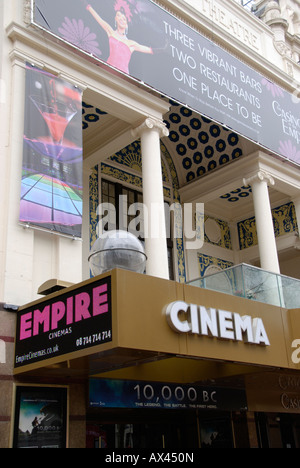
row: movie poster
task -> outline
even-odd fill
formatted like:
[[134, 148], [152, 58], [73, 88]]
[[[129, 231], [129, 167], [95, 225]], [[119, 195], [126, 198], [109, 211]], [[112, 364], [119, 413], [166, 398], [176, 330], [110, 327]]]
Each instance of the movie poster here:
[[44, 71], [27, 64], [26, 71], [25, 114], [23, 160], [20, 209], [20, 222], [68, 235], [81, 238], [82, 214], [82, 92], [76, 87]]
[[111, 67], [127, 75], [172, 99], [227, 127], [299, 165], [300, 161], [300, 131], [299, 92], [291, 94], [270, 81], [250, 67], [154, 3], [150, 0], [35, 0], [34, 24], [64, 42], [73, 45], [75, 53], [78, 50], [85, 52], [88, 58]]
[[59, 387], [44, 387], [18, 386], [16, 396], [16, 404], [13, 448], [66, 448], [66, 439], [67, 397], [67, 388]]

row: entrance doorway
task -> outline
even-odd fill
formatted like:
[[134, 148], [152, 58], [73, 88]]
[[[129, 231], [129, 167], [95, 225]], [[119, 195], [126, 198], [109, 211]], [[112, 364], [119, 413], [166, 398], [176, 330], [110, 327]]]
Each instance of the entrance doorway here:
[[299, 414], [262, 413], [256, 413], [256, 422], [259, 444], [261, 448], [300, 448], [300, 418]]
[[151, 448], [158, 449], [177, 449], [218, 448], [233, 448], [232, 427], [230, 413], [222, 414], [215, 414], [204, 412], [199, 413], [195, 411], [143, 410], [121, 410], [117, 411], [103, 410], [96, 414], [88, 414], [87, 431], [87, 448], [95, 448], [122, 449], [126, 448], [143, 449]]

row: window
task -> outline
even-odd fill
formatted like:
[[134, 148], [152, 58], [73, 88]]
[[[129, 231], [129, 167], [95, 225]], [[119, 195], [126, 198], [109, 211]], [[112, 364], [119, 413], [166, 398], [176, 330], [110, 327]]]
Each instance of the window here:
[[[137, 230], [140, 233], [138, 237], [142, 241], [144, 240], [143, 223], [143, 214], [142, 209], [138, 211], [139, 204], [143, 204], [143, 198], [141, 193], [123, 186], [118, 183], [114, 183], [106, 180], [102, 180], [101, 189], [101, 202], [102, 210], [99, 214], [103, 216], [102, 223], [102, 231], [117, 229], [133, 231], [135, 235]], [[135, 220], [135, 230], [133, 226]]]
[[[100, 232], [117, 229], [124, 230], [137, 234], [140, 241], [144, 243], [144, 220], [142, 207], [143, 199], [142, 193], [127, 187], [123, 186], [119, 183], [115, 183], [104, 179], [102, 179], [101, 186], [101, 210], [99, 214], [102, 218], [99, 224], [100, 228]], [[174, 279], [173, 262], [173, 240], [169, 238], [167, 240], [169, 271], [170, 279]]]

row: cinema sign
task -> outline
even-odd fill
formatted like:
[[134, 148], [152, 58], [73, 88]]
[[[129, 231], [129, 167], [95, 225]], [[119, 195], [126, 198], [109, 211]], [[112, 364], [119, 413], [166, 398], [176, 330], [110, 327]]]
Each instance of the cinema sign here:
[[[265, 329], [263, 322], [261, 318], [253, 318], [249, 316], [241, 316], [240, 314], [213, 308], [207, 308], [203, 306], [198, 306], [194, 304], [188, 304], [182, 301], [177, 301], [168, 305], [166, 309], [167, 320], [170, 327], [175, 331], [179, 333], [190, 333], [202, 336], [210, 336], [220, 339], [238, 341], [257, 345], [270, 346], [270, 342]], [[182, 314], [183, 319], [179, 318]]]
[[[34, 302], [23, 306], [18, 311], [15, 344], [15, 374], [38, 371], [45, 375], [59, 373], [67, 366], [69, 372], [97, 375], [108, 371], [115, 374], [110, 378], [139, 380], [134, 373], [139, 364], [147, 363], [147, 381], [156, 380], [158, 375], [164, 380], [167, 373], [171, 381], [177, 382], [182, 372], [184, 382], [187, 367], [196, 376], [203, 360], [263, 366], [298, 369], [299, 365], [291, 360], [291, 345], [300, 335], [300, 310], [290, 310], [192, 286], [119, 269], [115, 269], [102, 275], [53, 293]], [[192, 358], [187, 366], [185, 358]], [[122, 368], [126, 373], [126, 378], [122, 373]]]

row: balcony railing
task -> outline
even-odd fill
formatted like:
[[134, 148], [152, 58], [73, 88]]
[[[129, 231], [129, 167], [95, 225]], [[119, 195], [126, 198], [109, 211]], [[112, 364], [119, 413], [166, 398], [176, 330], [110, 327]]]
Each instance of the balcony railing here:
[[204, 277], [200, 278], [189, 283], [190, 285], [223, 293], [245, 298], [252, 300], [290, 309], [300, 308], [300, 280], [285, 276], [268, 272], [259, 268], [245, 264], [241, 264]]

